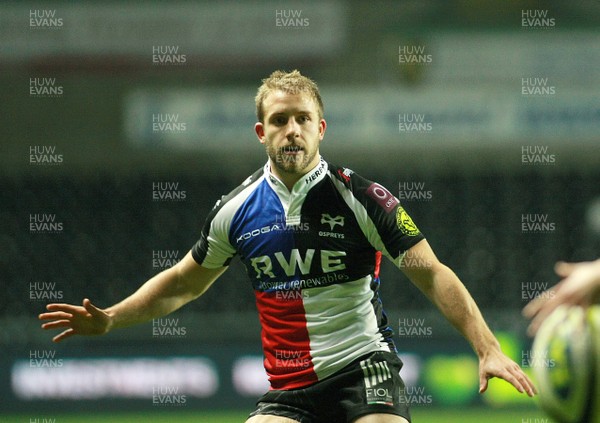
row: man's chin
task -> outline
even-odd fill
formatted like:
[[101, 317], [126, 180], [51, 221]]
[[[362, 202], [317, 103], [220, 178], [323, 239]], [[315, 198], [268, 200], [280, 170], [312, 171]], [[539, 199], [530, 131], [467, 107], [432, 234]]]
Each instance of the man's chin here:
[[307, 155], [304, 151], [294, 156], [275, 154], [270, 156], [272, 165], [280, 171], [292, 175], [303, 175], [309, 172], [314, 165], [315, 155]]
[[275, 166], [281, 171], [290, 174], [301, 174], [306, 172], [306, 165], [302, 163], [288, 163], [290, 162], [283, 164], [280, 163]]
[[301, 173], [305, 172], [308, 162], [300, 157], [291, 157], [283, 156], [278, 158], [275, 162], [275, 166], [280, 170], [285, 172], [294, 174]]

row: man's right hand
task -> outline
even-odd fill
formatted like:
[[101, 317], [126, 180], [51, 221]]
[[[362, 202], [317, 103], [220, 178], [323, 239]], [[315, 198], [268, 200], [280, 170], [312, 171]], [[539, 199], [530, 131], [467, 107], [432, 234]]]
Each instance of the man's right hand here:
[[45, 308], [49, 311], [39, 315], [39, 320], [48, 320], [40, 326], [44, 329], [67, 328], [53, 338], [53, 342], [59, 342], [73, 335], [101, 335], [106, 333], [110, 330], [111, 322], [110, 316], [104, 311], [93, 305], [89, 299], [84, 299], [81, 306], [60, 303], [48, 304]]
[[46, 306], [48, 312], [40, 314], [38, 319], [48, 321], [41, 325], [43, 329], [65, 328], [65, 330], [53, 338], [53, 342], [59, 342], [73, 335], [102, 335], [112, 330], [146, 322], [169, 314], [203, 294], [220, 275], [225, 271], [227, 267], [215, 268], [207, 268], [198, 264], [189, 251], [185, 257], [172, 267], [160, 272], [147, 281], [131, 295], [118, 303], [105, 309], [101, 309], [93, 305], [89, 299], [84, 299], [81, 306], [69, 304], [50, 304]]

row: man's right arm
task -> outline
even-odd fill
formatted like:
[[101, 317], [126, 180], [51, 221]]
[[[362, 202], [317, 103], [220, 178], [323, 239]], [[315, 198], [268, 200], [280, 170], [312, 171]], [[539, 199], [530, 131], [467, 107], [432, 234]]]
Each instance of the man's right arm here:
[[227, 268], [210, 269], [199, 265], [189, 252], [184, 258], [174, 266], [154, 276], [141, 286], [135, 293], [118, 303], [105, 309], [100, 309], [93, 305], [88, 299], [84, 299], [82, 306], [67, 304], [47, 304], [47, 312], [39, 315], [40, 320], [49, 320], [41, 326], [45, 329], [65, 328], [63, 332], [53, 338], [53, 342], [59, 342], [73, 335], [102, 335], [114, 329], [130, 326], [164, 316], [174, 311], [203, 294]]

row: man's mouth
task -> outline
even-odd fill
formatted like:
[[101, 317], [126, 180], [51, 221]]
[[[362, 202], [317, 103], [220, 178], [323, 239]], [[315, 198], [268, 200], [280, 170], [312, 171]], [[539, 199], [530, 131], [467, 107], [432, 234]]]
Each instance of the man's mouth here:
[[298, 146], [287, 146], [281, 148], [281, 152], [284, 154], [288, 154], [293, 155], [297, 154], [302, 151], [304, 149]]

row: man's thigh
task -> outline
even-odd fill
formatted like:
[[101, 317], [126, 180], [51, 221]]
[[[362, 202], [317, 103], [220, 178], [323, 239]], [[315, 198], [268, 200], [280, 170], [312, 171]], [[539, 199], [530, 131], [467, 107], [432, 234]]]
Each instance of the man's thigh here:
[[354, 423], [409, 423], [406, 419], [400, 416], [389, 414], [385, 414], [382, 413], [378, 414], [373, 414], [361, 417], [354, 421]]
[[258, 415], [249, 418], [245, 423], [300, 423], [297, 421], [289, 418], [269, 415]]

